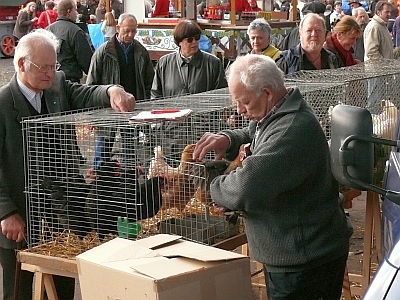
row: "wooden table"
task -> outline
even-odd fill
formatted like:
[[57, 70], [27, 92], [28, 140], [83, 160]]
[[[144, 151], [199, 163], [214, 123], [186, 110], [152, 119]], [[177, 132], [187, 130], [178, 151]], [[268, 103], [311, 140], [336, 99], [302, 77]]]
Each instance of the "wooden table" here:
[[57, 300], [59, 299], [56, 291], [53, 279], [53, 275], [57, 275], [67, 277], [78, 278], [78, 268], [75, 260], [42, 255], [37, 254], [25, 251], [19, 251], [17, 254], [18, 261], [21, 262], [21, 269], [35, 273], [35, 276], [33, 291], [34, 293], [33, 300], [43, 300], [45, 290], [49, 300]]
[[[49, 300], [59, 300], [54, 283], [53, 275], [57, 275], [67, 277], [78, 278], [78, 267], [75, 259], [68, 259], [51, 256], [41, 255], [26, 251], [19, 251], [17, 254], [17, 258], [21, 265], [21, 269], [35, 273], [35, 279], [33, 289], [34, 297], [33, 295], [33, 300], [43, 300], [45, 291]], [[245, 233], [242, 233], [211, 246], [226, 250], [233, 250], [242, 245], [248, 242]]]

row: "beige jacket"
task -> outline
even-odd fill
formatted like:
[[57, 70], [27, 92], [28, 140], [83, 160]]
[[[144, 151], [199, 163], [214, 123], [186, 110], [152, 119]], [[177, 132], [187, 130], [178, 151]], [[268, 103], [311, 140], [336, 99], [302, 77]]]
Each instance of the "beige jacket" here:
[[383, 19], [376, 15], [375, 15], [368, 24], [365, 30], [363, 35], [364, 39], [364, 45], [365, 49], [364, 60], [365, 61], [373, 59], [382, 59], [380, 58], [392, 59], [394, 58], [393, 53], [393, 44], [390, 33], [387, 28], [387, 23]]

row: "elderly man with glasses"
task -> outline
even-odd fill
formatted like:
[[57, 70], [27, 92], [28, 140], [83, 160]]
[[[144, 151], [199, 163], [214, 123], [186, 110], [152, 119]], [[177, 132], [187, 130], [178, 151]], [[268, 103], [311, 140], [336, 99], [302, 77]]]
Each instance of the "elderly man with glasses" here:
[[[25, 181], [23, 136], [21, 122], [22, 118], [89, 107], [111, 107], [115, 110], [124, 112], [133, 110], [135, 106], [135, 100], [133, 96], [125, 92], [123, 88], [114, 85], [94, 86], [82, 85], [66, 80], [64, 72], [57, 71], [59, 65], [56, 61], [57, 40], [53, 34], [43, 28], [23, 36], [16, 48], [14, 58], [14, 66], [16, 73], [9, 83], [0, 89], [0, 217], [1, 224], [0, 243], [0, 263], [3, 270], [3, 299], [9, 300], [13, 299], [16, 259], [14, 250], [19, 242], [24, 243], [29, 237], [27, 227], [26, 214]], [[70, 300], [74, 299], [74, 279], [56, 276], [55, 281], [59, 299]], [[19, 300], [25, 300], [32, 299], [32, 273], [22, 270], [20, 282]], [[49, 164], [42, 167], [47, 170], [52, 170], [63, 166], [62, 160], [53, 161], [48, 158]], [[51, 144], [51, 139], [57, 139], [57, 136], [51, 135], [47, 144]], [[44, 131], [36, 133], [44, 136], [50, 134]]]

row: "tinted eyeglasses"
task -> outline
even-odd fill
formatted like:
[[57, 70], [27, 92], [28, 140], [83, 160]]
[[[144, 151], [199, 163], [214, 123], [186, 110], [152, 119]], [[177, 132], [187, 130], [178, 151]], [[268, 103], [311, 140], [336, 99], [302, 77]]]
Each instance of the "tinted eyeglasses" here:
[[197, 35], [193, 37], [187, 37], [186, 39], [188, 43], [194, 42], [192, 41], [194, 40], [199, 41], [200, 37], [200, 35]]

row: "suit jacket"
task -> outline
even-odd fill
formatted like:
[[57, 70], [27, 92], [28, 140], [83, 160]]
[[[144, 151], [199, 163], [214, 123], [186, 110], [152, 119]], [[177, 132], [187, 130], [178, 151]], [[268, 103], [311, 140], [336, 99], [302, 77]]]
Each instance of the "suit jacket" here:
[[[26, 171], [24, 169], [24, 154], [22, 124], [21, 123], [22, 119], [31, 116], [28, 102], [20, 90], [17, 81], [16, 74], [10, 82], [0, 89], [0, 201], [0, 220], [17, 211], [22, 218], [26, 219], [26, 202], [24, 192]], [[76, 84], [66, 81], [64, 72], [57, 72], [50, 89], [43, 91], [46, 104], [49, 113], [54, 113], [76, 109], [90, 107], [109, 107], [110, 103], [106, 91], [111, 86], [91, 86]], [[0, 247], [11, 249], [15, 248], [16, 245], [14, 241], [8, 239], [0, 233]]]

